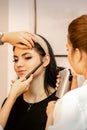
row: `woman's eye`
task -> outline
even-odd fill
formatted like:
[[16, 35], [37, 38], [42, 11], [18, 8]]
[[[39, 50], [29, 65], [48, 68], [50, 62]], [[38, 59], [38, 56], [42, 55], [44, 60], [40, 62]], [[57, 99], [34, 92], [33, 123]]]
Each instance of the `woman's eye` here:
[[18, 59], [14, 59], [13, 62], [18, 62]]
[[25, 57], [26, 60], [33, 58], [31, 57]]

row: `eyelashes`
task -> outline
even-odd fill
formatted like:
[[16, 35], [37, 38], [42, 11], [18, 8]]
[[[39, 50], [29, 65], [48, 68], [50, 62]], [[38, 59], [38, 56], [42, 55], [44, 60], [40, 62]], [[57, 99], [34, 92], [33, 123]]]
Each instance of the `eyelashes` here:
[[13, 62], [17, 62], [19, 60], [14, 59]]
[[[24, 57], [23, 60], [27, 60], [32, 59], [32, 57]], [[14, 59], [13, 62], [15, 62], [15, 63], [19, 61], [19, 59]]]
[[31, 57], [24, 57], [26, 58], [23, 58], [27, 60], [33, 58]]

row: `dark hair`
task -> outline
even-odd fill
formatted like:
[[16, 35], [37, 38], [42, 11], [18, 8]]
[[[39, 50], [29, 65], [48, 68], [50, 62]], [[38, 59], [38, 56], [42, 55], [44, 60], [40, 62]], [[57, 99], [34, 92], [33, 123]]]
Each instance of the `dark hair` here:
[[87, 52], [87, 15], [83, 15], [73, 20], [70, 24], [68, 28], [68, 36], [73, 48], [73, 49], [78, 48], [81, 50], [85, 50], [83, 51]]
[[[48, 48], [49, 53], [50, 57], [50, 62], [46, 68], [45, 74], [44, 87], [45, 91], [48, 92], [49, 92], [48, 89], [49, 85], [50, 86], [54, 88], [56, 87], [56, 77], [58, 73], [57, 71], [57, 67], [54, 55], [53, 51], [49, 43], [45, 38], [40, 35], [37, 35], [40, 37], [44, 40]], [[40, 43], [35, 43], [35, 47], [38, 52], [42, 57], [46, 55], [45, 51], [43, 49], [39, 44]]]

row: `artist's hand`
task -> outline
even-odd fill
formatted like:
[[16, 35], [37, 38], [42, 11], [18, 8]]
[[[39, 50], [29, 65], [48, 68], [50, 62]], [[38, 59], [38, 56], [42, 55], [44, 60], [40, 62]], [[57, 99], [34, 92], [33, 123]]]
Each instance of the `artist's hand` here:
[[45, 130], [48, 130], [48, 126], [51, 125], [53, 125], [53, 121], [54, 123], [53, 118], [53, 113], [56, 101], [50, 101], [48, 104], [46, 111], [47, 117], [46, 127]]
[[1, 40], [4, 42], [10, 43], [11, 45], [16, 46], [20, 48], [30, 48], [30, 50], [33, 46], [34, 48], [34, 43], [31, 37], [30, 37], [32, 34], [28, 32], [24, 31], [20, 31], [16, 32], [12, 32], [4, 33], [4, 34]]
[[9, 95], [15, 98], [15, 99], [20, 95], [27, 91], [29, 89], [31, 81], [32, 81], [33, 77], [33, 75], [32, 75], [26, 80], [25, 78], [21, 78], [15, 81], [12, 81], [12, 83], [10, 93]]
[[58, 74], [56, 78], [56, 91], [60, 85], [61, 79], [60, 75]]

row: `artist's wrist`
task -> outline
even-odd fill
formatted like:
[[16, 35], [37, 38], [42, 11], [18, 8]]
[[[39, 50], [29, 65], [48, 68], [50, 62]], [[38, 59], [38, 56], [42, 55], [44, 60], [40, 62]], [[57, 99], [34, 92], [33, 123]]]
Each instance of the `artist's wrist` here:
[[3, 35], [1, 39], [1, 40], [3, 43], [8, 42], [9, 42], [8, 39], [8, 34], [10, 33], [3, 33]]
[[18, 96], [16, 95], [18, 94], [12, 93], [10, 92], [8, 96], [9, 100], [13, 102], [15, 102]]

